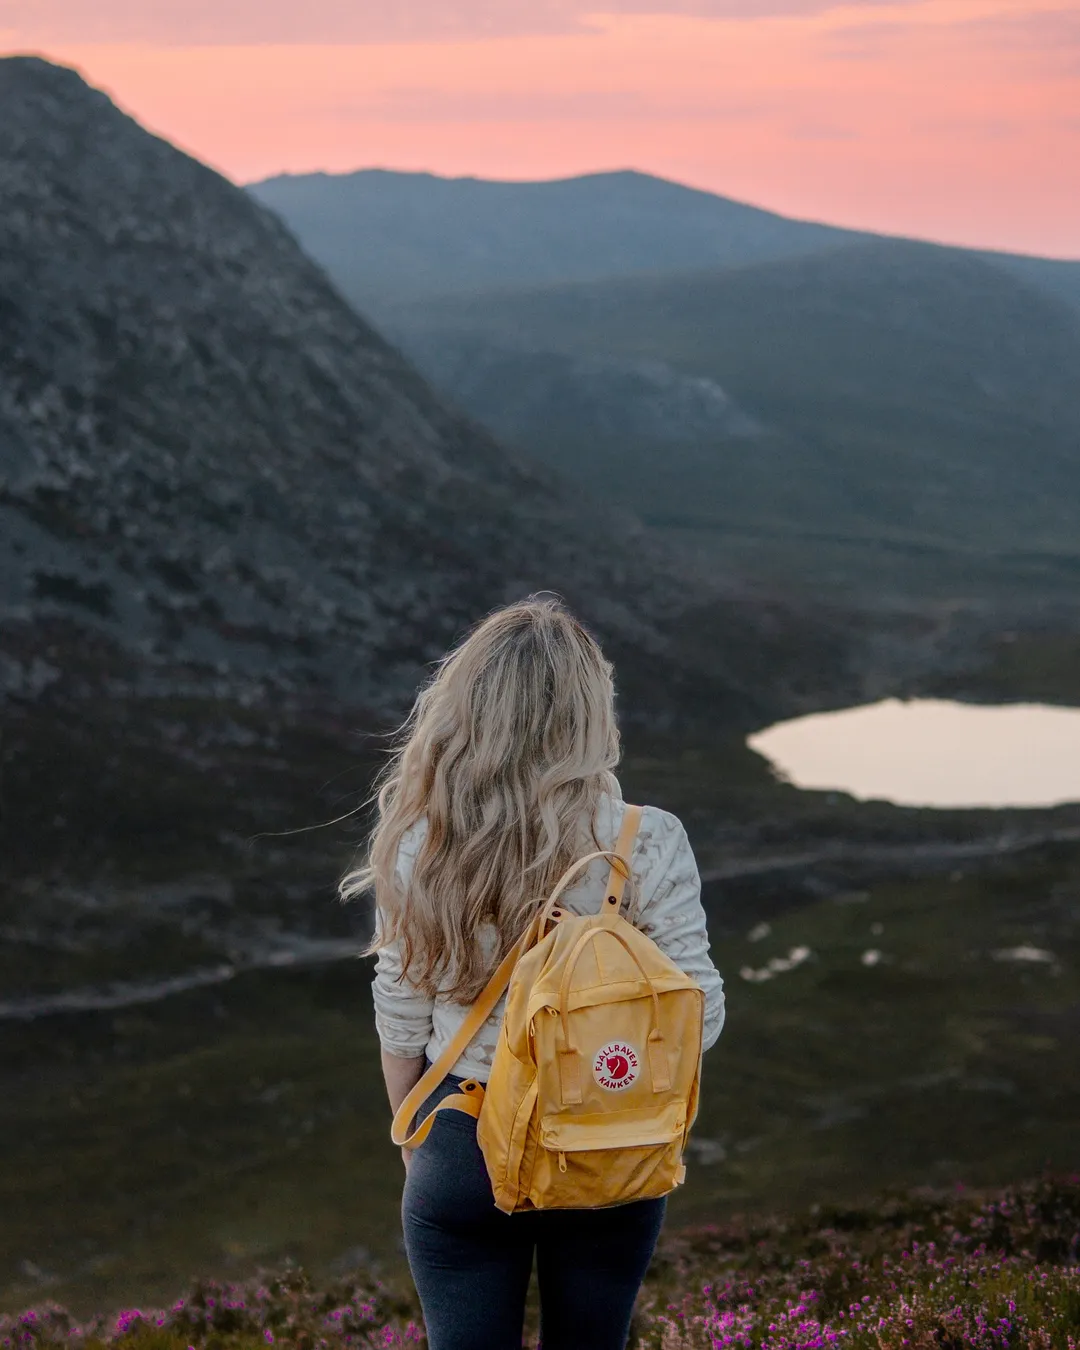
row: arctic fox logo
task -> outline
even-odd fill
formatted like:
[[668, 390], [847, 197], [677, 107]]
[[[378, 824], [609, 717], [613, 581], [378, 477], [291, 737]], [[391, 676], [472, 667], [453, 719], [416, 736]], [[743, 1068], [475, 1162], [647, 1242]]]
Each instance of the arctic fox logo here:
[[593, 1064], [593, 1071], [595, 1079], [602, 1088], [611, 1091], [621, 1091], [631, 1086], [639, 1077], [639, 1058], [635, 1049], [627, 1043], [611, 1042], [602, 1047], [596, 1054]]

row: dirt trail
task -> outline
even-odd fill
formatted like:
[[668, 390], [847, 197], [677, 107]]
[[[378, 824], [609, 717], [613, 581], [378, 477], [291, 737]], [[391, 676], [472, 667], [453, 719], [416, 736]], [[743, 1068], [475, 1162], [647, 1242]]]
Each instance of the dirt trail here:
[[785, 871], [824, 864], [889, 865], [902, 872], [915, 865], [943, 866], [952, 863], [1006, 856], [1047, 844], [1066, 842], [1080, 842], [1080, 825], [1050, 830], [1028, 832], [1008, 831], [997, 836], [967, 841], [913, 841], [900, 844], [865, 844], [838, 840], [814, 849], [788, 852], [759, 853], [751, 857], [735, 857], [717, 865], [701, 870], [702, 882], [711, 882], [778, 871]]

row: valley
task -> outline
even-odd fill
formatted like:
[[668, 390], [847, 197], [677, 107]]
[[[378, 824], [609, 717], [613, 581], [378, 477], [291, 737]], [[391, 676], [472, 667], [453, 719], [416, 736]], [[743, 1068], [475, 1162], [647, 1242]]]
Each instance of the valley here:
[[[166, 1297], [190, 1275], [240, 1276], [292, 1258], [326, 1278], [361, 1261], [399, 1274], [396, 1210], [400, 1184], [379, 1077], [370, 1003], [370, 964], [355, 959], [370, 927], [365, 907], [341, 908], [332, 889], [362, 832], [359, 819], [283, 838], [265, 832], [330, 820], [359, 800], [377, 757], [377, 743], [315, 721], [279, 734], [276, 755], [204, 744], [197, 759], [179, 736], [144, 762], [165, 785], [172, 830], [152, 829], [159, 846], [125, 860], [124, 842], [139, 840], [129, 810], [152, 811], [152, 793], [92, 815], [99, 794], [69, 790], [62, 801], [72, 834], [89, 825], [98, 847], [5, 878], [0, 1145], [9, 1164], [0, 1175], [0, 1307], [52, 1297], [80, 1311]], [[788, 787], [737, 740], [688, 745], [654, 734], [632, 739], [620, 774], [626, 796], [664, 804], [686, 820], [700, 862], [714, 952], [727, 983], [730, 1022], [709, 1061], [692, 1163], [693, 1186], [675, 1199], [673, 1223], [864, 1198], [897, 1185], [1003, 1185], [1009, 1177], [1074, 1166], [1074, 1121], [1080, 1100], [1075, 1021], [1080, 1002], [1080, 806], [1046, 811], [916, 811]], [[8, 800], [35, 800], [30, 769], [44, 758], [15, 756]], [[252, 712], [233, 707], [228, 718], [253, 731]], [[30, 816], [6, 816], [29, 843]]]
[[372, 172], [273, 179], [249, 189], [280, 214], [348, 296], [370, 312], [448, 399], [532, 459], [625, 506], [709, 570], [813, 603], [825, 597], [856, 609], [923, 609], [943, 602], [1019, 615], [1054, 604], [1071, 611], [1065, 625], [1075, 631], [1080, 423], [1075, 374], [1080, 365], [1080, 263], [941, 247], [791, 220], [645, 175], [611, 173], [549, 183], [510, 184]]

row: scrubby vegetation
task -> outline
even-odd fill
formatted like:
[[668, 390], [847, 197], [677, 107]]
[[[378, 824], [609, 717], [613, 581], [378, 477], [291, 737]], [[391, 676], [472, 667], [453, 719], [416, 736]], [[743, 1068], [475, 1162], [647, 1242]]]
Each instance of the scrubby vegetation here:
[[1080, 1340], [1080, 1178], [1065, 1181], [1044, 1180], [990, 1196], [907, 1194], [864, 1208], [820, 1209], [798, 1218], [691, 1230], [669, 1237], [656, 1263], [642, 1304], [640, 1350], [813, 1350], [842, 1343], [856, 1350], [1078, 1350]]
[[[802, 1216], [688, 1229], [666, 1237], [645, 1287], [631, 1340], [637, 1350], [814, 1350], [839, 1344], [864, 1350], [1080, 1350], [1080, 1177], [1033, 1182], [992, 1196], [909, 1193], [859, 1208], [818, 1209]], [[0, 1318], [0, 1350], [263, 1350], [269, 1345], [308, 1350], [360, 1350], [426, 1345], [416, 1298], [363, 1272], [318, 1288], [300, 1268], [292, 1268], [245, 1283], [200, 1282], [187, 1296], [162, 1309], [127, 1309], [78, 1321], [55, 1304]]]

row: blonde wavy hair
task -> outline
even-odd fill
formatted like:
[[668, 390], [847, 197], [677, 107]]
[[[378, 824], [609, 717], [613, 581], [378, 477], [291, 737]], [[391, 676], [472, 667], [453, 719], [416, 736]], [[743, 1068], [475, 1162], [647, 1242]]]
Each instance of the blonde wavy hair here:
[[[344, 877], [340, 889], [344, 900], [373, 889], [379, 919], [369, 953], [399, 941], [405, 978], [422, 992], [471, 1004], [563, 872], [577, 858], [597, 847], [594, 818], [601, 794], [612, 789], [621, 746], [614, 710], [613, 672], [596, 641], [557, 599], [534, 597], [491, 613], [444, 659], [417, 698], [372, 796], [379, 806], [364, 864]], [[403, 836], [423, 818], [428, 826], [406, 887], [400, 883], [396, 865]], [[483, 922], [494, 924], [498, 948], [485, 954], [476, 936]]]

